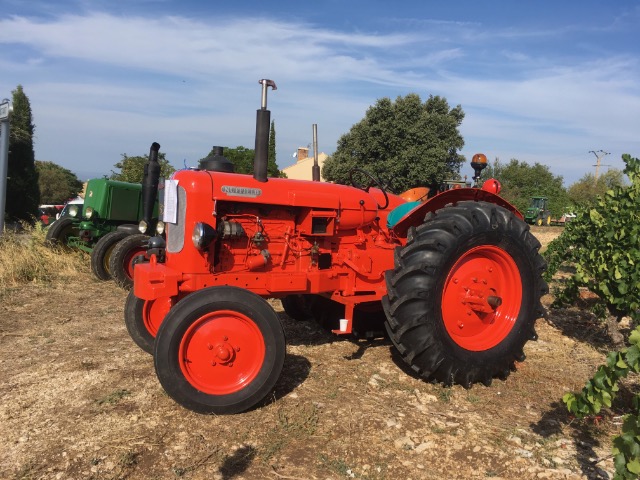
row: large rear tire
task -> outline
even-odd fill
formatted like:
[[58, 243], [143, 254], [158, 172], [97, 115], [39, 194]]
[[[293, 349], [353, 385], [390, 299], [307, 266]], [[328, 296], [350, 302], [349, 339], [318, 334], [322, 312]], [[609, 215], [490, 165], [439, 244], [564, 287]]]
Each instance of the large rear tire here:
[[136, 234], [127, 236], [117, 243], [112, 252], [109, 262], [109, 269], [114, 280], [119, 286], [126, 289], [130, 289], [133, 284], [133, 280], [135, 261], [136, 257], [144, 254], [150, 237], [142, 234]]
[[534, 321], [545, 314], [539, 299], [549, 290], [541, 276], [547, 265], [538, 252], [541, 243], [530, 233], [528, 225], [506, 209], [487, 202], [461, 202], [454, 206], [449, 206], [427, 216], [424, 224], [410, 231], [407, 244], [395, 250], [395, 269], [386, 273], [388, 295], [383, 298], [388, 332], [403, 359], [423, 378], [442, 382], [448, 386], [455, 382], [469, 388], [476, 381], [489, 385], [494, 377], [506, 378], [515, 362], [524, 360], [523, 347], [528, 340], [537, 338], [534, 328]]
[[286, 350], [284, 333], [277, 314], [265, 300], [250, 291], [230, 286], [218, 286], [197, 291], [184, 298], [170, 310], [160, 327], [155, 341], [154, 354], [155, 369], [160, 382], [168, 394], [184, 407], [200, 413], [228, 414], [237, 413], [250, 409], [262, 400], [274, 387], [282, 370]]
[[144, 300], [135, 296], [133, 290], [130, 290], [125, 302], [124, 315], [125, 324], [128, 332], [135, 343], [144, 351], [153, 355], [154, 341], [161, 324], [174, 303], [173, 299], [169, 297], [165, 297], [154, 300]]
[[51, 224], [48, 229], [45, 239], [45, 243], [51, 246], [66, 247], [68, 243], [68, 239], [71, 237], [77, 237], [79, 233], [78, 225], [78, 221], [73, 218], [67, 217], [62, 217]]
[[126, 233], [118, 231], [108, 233], [100, 238], [91, 251], [91, 269], [95, 277], [101, 280], [111, 280], [111, 275], [109, 265], [109, 261], [115, 245], [127, 235]]

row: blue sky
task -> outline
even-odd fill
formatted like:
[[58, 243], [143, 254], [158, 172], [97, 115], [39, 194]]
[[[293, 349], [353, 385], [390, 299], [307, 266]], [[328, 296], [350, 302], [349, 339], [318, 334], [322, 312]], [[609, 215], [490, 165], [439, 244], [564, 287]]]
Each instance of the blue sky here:
[[110, 173], [121, 154], [143, 155], [156, 140], [175, 167], [194, 166], [214, 145], [254, 147], [255, 111], [260, 105], [260, 78], [274, 79], [279, 89], [268, 96], [277, 135], [277, 161], [281, 168], [294, 163], [293, 151], [312, 142], [312, 124], [318, 124], [319, 150], [332, 154], [339, 137], [350, 129], [379, 98], [418, 93], [424, 100], [430, 95], [444, 96], [452, 107], [460, 104], [467, 115], [461, 127], [467, 160], [478, 151], [507, 163], [511, 158], [548, 165], [554, 174], [563, 176], [567, 187], [588, 172], [595, 173], [593, 149], [609, 152], [601, 164], [623, 169], [622, 153], [640, 156], [640, 50], [637, 33], [640, 22], [640, 0], [528, 1], [338, 1], [294, 2], [139, 0], [63, 0], [58, 1], [0, 0], [0, 98], [8, 97], [19, 83], [30, 99], [36, 130], [36, 159], [56, 162], [84, 179]]

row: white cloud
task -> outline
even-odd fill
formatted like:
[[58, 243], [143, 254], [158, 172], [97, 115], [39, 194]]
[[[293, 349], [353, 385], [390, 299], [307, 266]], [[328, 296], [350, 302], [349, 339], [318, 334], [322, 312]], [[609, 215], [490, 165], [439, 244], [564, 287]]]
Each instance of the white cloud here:
[[[65, 15], [44, 20], [15, 16], [0, 20], [0, 67], [3, 72], [0, 87], [11, 90], [20, 82], [30, 98], [37, 128], [36, 154], [40, 159], [53, 160], [71, 169], [91, 165], [107, 173], [122, 153], [135, 154], [145, 152], [152, 141], [158, 141], [177, 167], [185, 158], [192, 164], [215, 144], [253, 146], [254, 111], [259, 105], [258, 78], [274, 78], [280, 90], [269, 94], [269, 105], [276, 124], [279, 160], [283, 168], [297, 146], [311, 142], [311, 123], [319, 124], [321, 150], [332, 152], [339, 136], [348, 130], [378, 98], [417, 92], [424, 98], [430, 94], [445, 96], [451, 105], [461, 104], [467, 115], [462, 129], [467, 145], [463, 153], [472, 156], [477, 145], [490, 156], [554, 163], [560, 158], [576, 158], [557, 166], [570, 181], [581, 177], [588, 168], [579, 170], [582, 152], [603, 148], [619, 159], [622, 150], [640, 156], [638, 62], [633, 56], [620, 54], [568, 61], [549, 51], [531, 49], [531, 39], [567, 34], [572, 28], [542, 31], [477, 29], [467, 24], [428, 22], [421, 28], [396, 29], [404, 33], [350, 33], [300, 22], [275, 21], [264, 18], [193, 19], [176, 16], [149, 18], [90, 13], [83, 15]], [[518, 44], [520, 38], [527, 38], [527, 45]]]

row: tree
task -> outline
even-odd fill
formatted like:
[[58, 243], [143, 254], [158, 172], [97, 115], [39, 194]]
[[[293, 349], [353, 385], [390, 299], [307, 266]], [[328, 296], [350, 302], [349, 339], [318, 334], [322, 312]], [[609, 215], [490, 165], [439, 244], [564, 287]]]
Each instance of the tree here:
[[38, 183], [40, 194], [40, 201], [44, 204], [62, 204], [67, 200], [78, 195], [83, 189], [83, 183], [78, 179], [76, 175], [69, 170], [49, 161], [36, 161], [35, 165], [38, 176]]
[[268, 164], [267, 171], [269, 177], [281, 177], [285, 175], [278, 168], [276, 161], [276, 141], [275, 122], [273, 121], [271, 122], [270, 131], [268, 149]]
[[549, 200], [549, 207], [553, 216], [561, 216], [569, 206], [570, 202], [563, 184], [563, 177], [554, 175], [547, 166], [536, 163], [532, 166], [513, 158], [506, 166], [496, 159], [493, 164], [489, 164], [482, 174], [482, 179], [495, 178], [502, 184], [501, 196], [514, 205], [523, 213], [529, 207], [532, 196], [546, 196]]
[[465, 145], [458, 128], [465, 116], [460, 104], [451, 110], [445, 98], [431, 95], [423, 104], [418, 94], [413, 93], [403, 97], [398, 96], [395, 102], [383, 97], [367, 110], [365, 117], [340, 138], [335, 153], [325, 161], [322, 174], [325, 179], [344, 184], [350, 183], [350, 172], [355, 168], [361, 168], [380, 178], [391, 191], [398, 193], [417, 186], [425, 186], [439, 183], [446, 179], [458, 179], [460, 166], [465, 158], [457, 152]]
[[13, 113], [11, 117], [9, 145], [6, 197], [6, 212], [8, 219], [29, 221], [37, 215], [40, 198], [40, 194], [38, 186], [38, 174], [35, 167], [35, 157], [33, 145], [33, 138], [35, 127], [32, 120], [32, 114], [29, 100], [23, 90], [22, 86], [18, 85], [12, 93], [13, 97]]
[[[248, 174], [253, 174], [253, 163], [255, 154], [254, 150], [241, 146], [233, 148], [223, 147], [223, 156], [232, 162], [234, 166], [235, 173]], [[214, 152], [212, 149], [207, 156], [212, 156]]]
[[[223, 147], [223, 155], [234, 164], [235, 173], [248, 174], [253, 174], [253, 167], [255, 155], [255, 150], [241, 146], [233, 148]], [[268, 152], [268, 160], [267, 173], [269, 177], [281, 177], [285, 175], [278, 169], [276, 162], [275, 141], [275, 126], [273, 120], [270, 129]], [[211, 156], [214, 153], [212, 149], [207, 156]]]
[[611, 169], [601, 175], [596, 182], [594, 174], [589, 173], [585, 174], [582, 178], [570, 186], [568, 190], [568, 196], [573, 205], [578, 205], [588, 204], [594, 202], [598, 196], [604, 196], [607, 191], [619, 186], [624, 186], [624, 173], [618, 169]]
[[[119, 173], [112, 171], [111, 179], [121, 181], [132, 183], [142, 183], [144, 172], [144, 166], [148, 160], [148, 156], [138, 156], [130, 157], [125, 154], [122, 154], [122, 160], [113, 166], [121, 170]], [[164, 153], [160, 152], [158, 155], [158, 161], [161, 168], [160, 173], [161, 177], [169, 178], [175, 169], [165, 157]]]

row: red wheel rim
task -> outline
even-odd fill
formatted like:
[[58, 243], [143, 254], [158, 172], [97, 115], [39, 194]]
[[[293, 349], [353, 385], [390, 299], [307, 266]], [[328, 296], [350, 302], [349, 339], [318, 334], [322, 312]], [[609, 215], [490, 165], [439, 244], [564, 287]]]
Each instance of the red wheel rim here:
[[172, 306], [172, 300], [168, 297], [145, 301], [142, 310], [142, 321], [147, 331], [155, 338], [162, 322]]
[[181, 340], [178, 357], [181, 370], [188, 382], [197, 389], [205, 393], [215, 395], [226, 395], [242, 390], [255, 379], [263, 365], [266, 351], [263, 335], [256, 323], [250, 318], [238, 312], [229, 310], [220, 310], [203, 315], [191, 324]]
[[146, 253], [146, 249], [143, 247], [138, 247], [129, 252], [126, 257], [125, 262], [125, 273], [127, 277], [133, 281], [134, 269], [135, 264], [133, 262], [136, 256]]
[[445, 328], [453, 341], [462, 348], [472, 351], [483, 351], [494, 347], [504, 340], [511, 331], [517, 319], [522, 304], [522, 283], [518, 267], [512, 257], [503, 249], [490, 245], [484, 245], [469, 250], [455, 263], [445, 282], [442, 298], [442, 316]]

